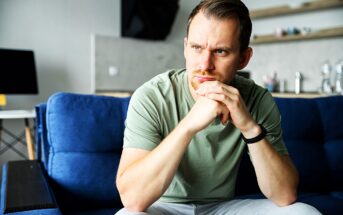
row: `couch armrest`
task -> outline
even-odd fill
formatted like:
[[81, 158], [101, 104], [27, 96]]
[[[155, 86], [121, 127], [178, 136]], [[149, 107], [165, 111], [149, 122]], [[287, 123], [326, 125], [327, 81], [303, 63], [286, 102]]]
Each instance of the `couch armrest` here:
[[11, 161], [4, 165], [2, 178], [1, 195], [1, 213], [7, 213], [23, 211], [27, 210], [31, 210], [51, 208], [58, 208], [53, 194], [47, 182], [47, 180], [39, 162], [35, 160], [31, 161]]

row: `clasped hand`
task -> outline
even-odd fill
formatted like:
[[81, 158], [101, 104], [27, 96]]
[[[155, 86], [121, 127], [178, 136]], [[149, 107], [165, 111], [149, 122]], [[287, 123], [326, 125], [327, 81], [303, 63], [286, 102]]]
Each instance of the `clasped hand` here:
[[194, 120], [193, 125], [195, 130], [199, 131], [207, 127], [215, 118], [219, 116], [221, 121], [225, 125], [230, 120], [234, 125], [235, 127], [239, 129], [243, 132], [247, 130], [252, 126], [256, 125], [255, 121], [252, 118], [246, 107], [245, 103], [240, 95], [239, 91], [235, 88], [222, 83], [218, 81], [208, 81], [201, 84], [195, 92], [197, 96], [196, 102], [188, 115]]

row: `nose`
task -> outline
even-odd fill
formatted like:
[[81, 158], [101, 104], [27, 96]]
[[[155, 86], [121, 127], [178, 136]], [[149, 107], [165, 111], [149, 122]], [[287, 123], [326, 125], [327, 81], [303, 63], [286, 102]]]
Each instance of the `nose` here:
[[213, 57], [211, 51], [207, 51], [207, 50], [202, 52], [199, 66], [200, 67], [199, 69], [203, 71], [210, 71], [214, 70], [214, 65], [212, 57]]

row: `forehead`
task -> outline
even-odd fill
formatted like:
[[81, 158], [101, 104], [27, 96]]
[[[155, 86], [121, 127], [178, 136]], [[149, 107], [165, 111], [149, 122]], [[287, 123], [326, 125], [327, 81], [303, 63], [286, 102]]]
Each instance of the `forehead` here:
[[209, 16], [205, 15], [201, 10], [199, 13], [195, 15], [192, 21], [189, 26], [188, 39], [193, 42], [211, 42], [218, 43], [233, 44], [238, 43], [239, 39], [240, 30], [240, 26], [239, 19], [235, 16], [220, 19], [213, 16]]

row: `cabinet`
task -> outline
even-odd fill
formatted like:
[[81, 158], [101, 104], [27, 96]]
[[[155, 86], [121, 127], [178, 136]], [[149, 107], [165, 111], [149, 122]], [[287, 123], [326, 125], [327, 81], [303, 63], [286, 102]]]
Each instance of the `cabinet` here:
[[[311, 11], [321, 10], [333, 8], [342, 7], [343, 5], [343, 0], [318, 0], [311, 2], [306, 2], [302, 4], [297, 7], [283, 6], [274, 7], [265, 9], [255, 10], [251, 11], [250, 15], [253, 20], [271, 17], [303, 13]], [[318, 39], [322, 38], [335, 37], [339, 37], [343, 36], [343, 26], [341, 27], [331, 28], [318, 31], [311, 32], [304, 35], [300, 35], [302, 34], [287, 36], [277, 37], [273, 34], [265, 35], [257, 35], [252, 39], [251, 44], [271, 43], [276, 42], [280, 42], [301, 40]]]

